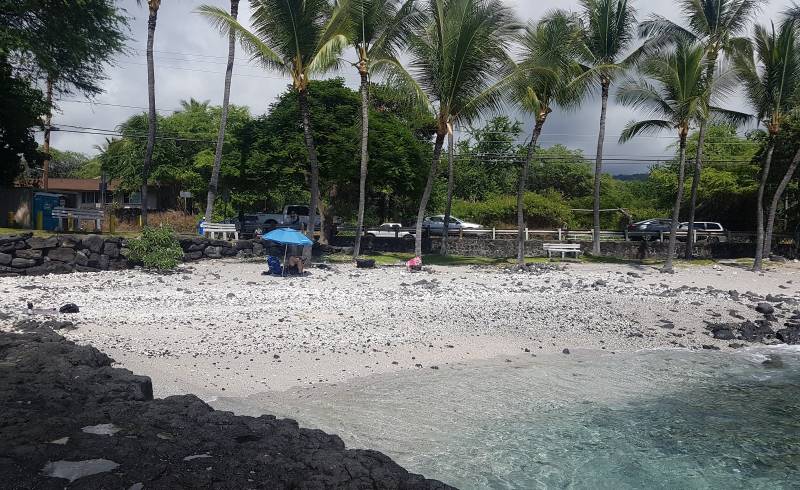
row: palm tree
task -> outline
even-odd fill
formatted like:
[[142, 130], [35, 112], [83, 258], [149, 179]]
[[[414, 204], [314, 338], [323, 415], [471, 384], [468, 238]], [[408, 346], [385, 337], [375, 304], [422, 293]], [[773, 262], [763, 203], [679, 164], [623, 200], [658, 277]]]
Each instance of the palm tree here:
[[581, 60], [586, 69], [585, 77], [599, 84], [601, 100], [600, 128], [598, 138], [594, 180], [593, 231], [593, 254], [600, 255], [600, 190], [608, 99], [611, 84], [626, 68], [630, 60], [627, 55], [636, 37], [636, 11], [627, 0], [580, 0], [583, 27]]
[[[503, 96], [503, 87], [510, 76], [514, 64], [507, 54], [507, 49], [518, 27], [511, 9], [500, 0], [428, 0], [424, 10], [426, 17], [424, 22], [410, 33], [408, 40], [410, 63], [409, 73], [402, 69], [396, 60], [383, 60], [379, 66], [396, 85], [426, 104], [435, 115], [436, 131], [432, 158], [427, 181], [421, 197], [416, 224], [415, 255], [422, 256], [422, 225], [445, 139], [450, 133], [453, 126], [463, 123], [467, 124], [492, 111], [500, 109]], [[452, 193], [448, 193], [445, 215], [445, 231], [448, 227]], [[448, 167], [448, 180], [452, 180], [453, 164], [451, 157]], [[442, 252], [446, 253], [447, 232], [443, 233]]]
[[[746, 46], [746, 40], [740, 37], [745, 32], [753, 18], [760, 10], [766, 0], [680, 0], [679, 4], [688, 22], [688, 28], [684, 28], [663, 17], [655, 15], [640, 25], [640, 35], [650, 38], [645, 45], [645, 52], [674, 44], [678, 39], [687, 42], [698, 42], [706, 47], [706, 78], [713, 79], [717, 70], [717, 61], [722, 53], [732, 57]], [[694, 225], [698, 190], [701, 177], [703, 152], [708, 121], [701, 120], [699, 125], [698, 140], [691, 188], [687, 245], [685, 252], [685, 259], [692, 259], [694, 240]]]
[[355, 50], [358, 61], [354, 64], [360, 75], [361, 116], [362, 120], [361, 133], [361, 158], [358, 213], [354, 251], [354, 259], [360, 255], [360, 248], [363, 231], [366, 194], [366, 184], [369, 156], [368, 147], [369, 125], [369, 75], [373, 64], [380, 59], [394, 60], [398, 49], [404, 42], [406, 34], [418, 19], [419, 12], [414, 6], [414, 0], [352, 0], [347, 4], [351, 24], [350, 43]]
[[[229, 107], [231, 81], [235, 56], [236, 36], [235, 31], [229, 30], [228, 56], [225, 77], [221, 118], [216, 145], [215, 156], [207, 196], [207, 203], [205, 211], [205, 217], [206, 221], [211, 221], [213, 215], [214, 203], [218, 190], [219, 175], [221, 164], [223, 147]], [[238, 13], [239, 0], [230, 0], [230, 15], [233, 19], [237, 19]]]
[[706, 70], [705, 48], [701, 45], [679, 42], [672, 52], [656, 53], [641, 62], [639, 69], [641, 76], [625, 81], [619, 88], [617, 99], [621, 104], [648, 111], [652, 118], [628, 124], [620, 137], [620, 142], [624, 143], [638, 135], [672, 129], [678, 132], [679, 151], [677, 195], [674, 203], [667, 256], [662, 272], [673, 272], [673, 258], [676, 247], [676, 234], [684, 188], [687, 138], [691, 125], [707, 119], [713, 114], [725, 119], [738, 122], [745, 119], [746, 115], [717, 108], [710, 105], [716, 97], [729, 93], [733, 85], [731, 77], [721, 76], [709, 81], [705, 76]]
[[529, 171], [543, 127], [555, 104], [564, 109], [574, 107], [580, 99], [583, 87], [577, 82], [581, 77], [581, 68], [576, 62], [576, 39], [580, 31], [574, 17], [563, 11], [555, 11], [542, 19], [538, 24], [530, 23], [525, 30], [520, 39], [522, 58], [519, 64], [517, 78], [513, 82], [512, 98], [521, 109], [534, 117], [534, 125], [526, 156], [520, 171], [517, 194], [517, 222], [518, 226], [517, 261], [520, 266], [525, 264], [525, 234], [524, 196], [527, 188]]
[[[148, 224], [148, 181], [150, 173], [155, 140], [157, 119], [156, 111], [155, 96], [154, 55], [153, 56], [154, 37], [156, 28], [158, 11], [160, 7], [161, 0], [147, 0], [149, 13], [148, 22], [148, 34], [146, 50], [148, 87], [148, 130], [145, 154], [142, 170], [141, 203], [141, 218], [143, 227]], [[141, 0], [137, 0], [137, 4], [141, 4]]]
[[761, 271], [762, 267], [763, 257], [769, 253], [769, 244], [776, 211], [783, 189], [776, 191], [770, 208], [767, 227], [769, 238], [765, 237], [764, 217], [764, 196], [774, 152], [776, 138], [786, 117], [794, 109], [800, 90], [800, 55], [798, 51], [798, 38], [794, 21], [786, 20], [781, 25], [777, 34], [773, 23], [770, 29], [760, 26], [756, 26], [752, 42], [752, 50], [747, 54], [742, 53], [734, 59], [735, 65], [749, 102], [767, 130], [768, 136], [757, 199], [757, 242], [753, 271]]
[[[290, 76], [292, 80], [292, 86], [297, 95], [310, 169], [310, 190], [309, 219], [307, 234], [313, 241], [319, 200], [319, 167], [310, 114], [308, 87], [312, 76], [328, 71], [338, 65], [338, 57], [347, 41], [345, 34], [347, 23], [345, 10], [336, 8], [327, 0], [260, 0], [252, 4], [252, 32], [243, 26], [232, 16], [223, 10], [207, 4], [196, 9], [224, 34], [234, 32], [244, 50], [268, 69]], [[310, 254], [310, 247], [306, 247], [305, 255]]]

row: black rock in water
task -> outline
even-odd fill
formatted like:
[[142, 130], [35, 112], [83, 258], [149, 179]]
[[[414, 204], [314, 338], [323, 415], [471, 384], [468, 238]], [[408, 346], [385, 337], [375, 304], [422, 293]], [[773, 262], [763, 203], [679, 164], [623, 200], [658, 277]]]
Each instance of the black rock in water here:
[[73, 303], [68, 303], [60, 307], [59, 312], [62, 313], [68, 313], [70, 314], [79, 312], [79, 307]]
[[[408, 472], [382, 453], [369, 450], [347, 450], [339, 437], [319, 430], [300, 428], [294, 420], [265, 415], [255, 418], [217, 411], [192, 394], [153, 399], [151, 379], [111, 366], [113, 360], [93, 347], [77, 345], [32, 320], [16, 324], [23, 333], [0, 332], [0, 473], [10, 488], [162, 489], [195, 488], [243, 489], [348, 488], [445, 489], [453, 487]], [[73, 481], [53, 476], [60, 467], [85, 464], [94, 468]], [[82, 428], [100, 426], [110, 432], [83, 432]]]
[[723, 340], [732, 340], [737, 339], [733, 331], [737, 328], [737, 324], [713, 324], [708, 327], [711, 331], [713, 338]]
[[783, 329], [778, 330], [776, 334], [776, 338], [785, 344], [794, 345], [800, 344], [800, 326], [790, 326]]

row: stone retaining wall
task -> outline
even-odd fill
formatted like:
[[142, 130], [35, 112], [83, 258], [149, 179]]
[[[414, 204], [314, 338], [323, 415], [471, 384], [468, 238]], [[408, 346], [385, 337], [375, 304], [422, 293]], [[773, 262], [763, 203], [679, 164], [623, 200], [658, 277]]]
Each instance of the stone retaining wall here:
[[126, 269], [130, 265], [125, 257], [127, 250], [122, 239], [118, 237], [95, 235], [62, 235], [47, 237], [34, 237], [31, 232], [16, 235], [0, 236], [0, 276], [39, 275], [52, 273], [89, 272]]
[[[0, 237], [0, 276], [39, 275], [52, 273], [89, 272], [126, 269], [136, 265], [128, 261], [125, 240], [119, 237], [100, 235], [59, 235], [48, 237], [34, 237], [31, 232]], [[270, 244], [260, 239], [228, 241], [210, 239], [198, 236], [179, 236], [178, 240], [184, 252], [184, 261], [188, 262], [203, 259], [262, 257], [267, 255], [284, 256], [284, 247]], [[501, 258], [516, 257], [516, 240], [464, 239], [453, 238], [449, 240], [449, 253], [456, 255]], [[621, 259], [638, 260], [651, 258], [662, 259], [666, 257], [667, 242], [601, 242], [602, 255]], [[695, 256], [699, 258], [729, 259], [754, 256], [754, 245], [743, 243], [712, 243], [696, 245]], [[398, 238], [374, 238], [364, 241], [364, 251], [413, 253], [414, 241]], [[352, 247], [353, 237], [340, 237], [335, 240], [333, 247], [314, 246], [315, 254], [328, 251], [343, 251], [335, 247]], [[526, 255], [532, 257], [546, 257], [541, 240], [526, 241]], [[791, 259], [798, 257], [793, 246], [779, 245], [774, 248], [776, 254]], [[439, 252], [440, 239], [424, 239], [423, 248], [424, 253]], [[591, 242], [580, 242], [584, 253], [591, 250]], [[685, 244], [678, 243], [677, 256], [682, 257]], [[300, 253], [290, 247], [289, 253]]]
[[[455, 255], [501, 258], [516, 257], [516, 240], [464, 239], [453, 238], [448, 241], [448, 252]], [[618, 242], [601, 242], [601, 255], [609, 257], [630, 260], [655, 259], [666, 259], [668, 247], [668, 242], [620, 241]], [[726, 243], [702, 243], [695, 246], [694, 253], [695, 258], [718, 259], [732, 259], [753, 257], [755, 253], [755, 244], [732, 242]], [[526, 256], [533, 257], [545, 257], [546, 253], [543, 248], [543, 241], [531, 240], [525, 243]], [[796, 258], [797, 254], [793, 246], [781, 245], [775, 245], [774, 250], [775, 254], [791, 259]], [[685, 249], [685, 243], [679, 242], [676, 248], [676, 257], [683, 257]], [[579, 242], [584, 253], [591, 251], [592, 247], [592, 242]], [[432, 248], [437, 253], [440, 248], [440, 240], [434, 240]]]

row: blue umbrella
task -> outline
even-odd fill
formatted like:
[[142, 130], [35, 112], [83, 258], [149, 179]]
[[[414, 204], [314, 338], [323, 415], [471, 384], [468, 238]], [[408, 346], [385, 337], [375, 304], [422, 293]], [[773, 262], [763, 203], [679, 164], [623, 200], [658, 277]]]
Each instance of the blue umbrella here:
[[313, 241], [299, 231], [288, 228], [278, 228], [263, 235], [262, 239], [285, 245], [284, 264], [282, 268], [282, 275], [285, 271], [286, 257], [288, 250], [288, 245], [297, 245], [308, 246], [313, 245]]
[[313, 245], [313, 243], [307, 236], [296, 230], [289, 228], [280, 228], [267, 233], [262, 236], [264, 240], [272, 241], [280, 244], [289, 245], [289, 244], [296, 245]]

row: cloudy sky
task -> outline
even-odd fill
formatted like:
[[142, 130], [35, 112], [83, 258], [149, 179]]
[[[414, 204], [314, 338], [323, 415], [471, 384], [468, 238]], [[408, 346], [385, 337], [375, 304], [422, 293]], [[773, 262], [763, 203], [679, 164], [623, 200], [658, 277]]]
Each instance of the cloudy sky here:
[[[200, 3], [211, 3], [229, 9], [228, 0], [166, 0], [161, 4], [155, 41], [156, 95], [157, 108], [164, 115], [178, 107], [181, 99], [209, 100], [213, 104], [221, 104], [228, 41], [210, 28], [204, 19], [192, 12]], [[121, 4], [132, 19], [128, 55], [118, 57], [109, 69], [104, 93], [89, 101], [79, 96], [66, 97], [58, 103], [60, 111], [54, 117], [54, 125], [66, 129], [86, 128], [113, 129], [129, 116], [147, 109], [146, 60], [145, 56], [147, 9], [136, 5], [135, 0], [122, 0]], [[599, 100], [588, 100], [575, 113], [553, 113], [543, 133], [541, 143], [545, 147], [560, 143], [570, 147], [583, 149], [586, 155], [595, 155], [597, 129], [599, 125]], [[278, 95], [285, 90], [289, 80], [250, 64], [245, 57], [240, 57], [235, 64], [230, 103], [248, 106], [254, 115], [263, 114]], [[609, 110], [605, 156], [631, 157], [651, 159], [669, 154], [669, 135], [640, 138], [625, 145], [617, 145], [617, 139], [624, 125], [636, 115], [629, 109], [615, 105], [612, 100]], [[549, 10], [557, 8], [576, 9], [577, 0], [504, 0], [515, 8], [521, 18], [535, 20]], [[53, 134], [51, 143], [55, 148], [94, 154], [94, 145], [103, 142], [104, 136], [61, 131]], [[654, 13], [681, 21], [674, 0], [637, 0], [638, 18], [643, 19]], [[790, 4], [792, 0], [770, 0], [759, 19], [763, 23], [775, 18]], [[608, 170], [615, 173], [632, 173], [645, 172], [650, 163], [627, 164], [608, 166]], [[358, 85], [354, 70], [346, 70], [341, 74], [353, 88]], [[248, 0], [242, 0], [239, 20], [247, 21], [250, 16]], [[730, 102], [731, 109], [748, 110], [740, 100], [734, 98]]]

